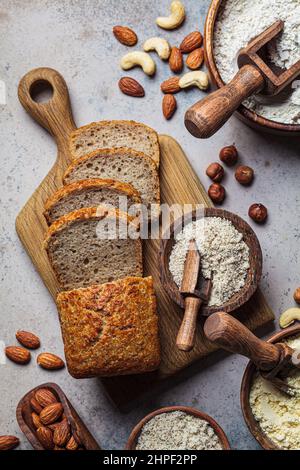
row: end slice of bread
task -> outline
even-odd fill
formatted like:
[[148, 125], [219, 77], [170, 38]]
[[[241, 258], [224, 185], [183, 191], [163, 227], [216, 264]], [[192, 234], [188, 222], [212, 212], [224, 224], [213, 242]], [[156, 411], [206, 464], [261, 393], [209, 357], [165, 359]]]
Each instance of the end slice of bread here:
[[[89, 207], [96, 207], [100, 205], [112, 207], [117, 209], [121, 209], [127, 212], [130, 207], [135, 204], [137, 205], [141, 203], [141, 199], [139, 193], [131, 185], [110, 179], [92, 179], [88, 180], [77, 181], [61, 188], [49, 198], [45, 205], [44, 215], [49, 225], [64, 215], [79, 209]], [[123, 209], [120, 205], [124, 203], [128, 206]]]
[[62, 217], [52, 224], [47, 232], [44, 244], [51, 264], [62, 289], [67, 290], [88, 286], [92, 284], [108, 282], [130, 276], [143, 276], [142, 257], [142, 246], [139, 237], [139, 227], [135, 219], [120, 211], [98, 206], [98, 208], [86, 208], [75, 211]]
[[57, 298], [57, 305], [59, 313], [68, 369], [71, 375], [76, 378], [83, 378], [97, 376], [114, 376], [149, 372], [158, 368], [160, 361], [160, 348], [158, 332], [158, 320], [156, 300], [152, 278], [139, 278], [129, 277], [118, 281], [60, 293]]
[[158, 137], [157, 133], [151, 128], [141, 123], [130, 121], [114, 120], [116, 121], [106, 121], [94, 122], [78, 129], [71, 134], [70, 141], [70, 151], [75, 159], [93, 151], [103, 148], [115, 148], [124, 147], [131, 148], [144, 154], [149, 156], [153, 160], [157, 166], [159, 166], [160, 156], [160, 151]]
[[[151, 205], [159, 206], [160, 202], [160, 193], [159, 178], [157, 169], [151, 158], [139, 152], [124, 147], [119, 149], [101, 149], [86, 155], [73, 162], [66, 171], [64, 178], [64, 183], [69, 184], [75, 181], [93, 178], [111, 178], [124, 183], [130, 184], [140, 193], [142, 202], [149, 210]], [[154, 208], [152, 212], [152, 217], [156, 217], [159, 212], [159, 207]]]

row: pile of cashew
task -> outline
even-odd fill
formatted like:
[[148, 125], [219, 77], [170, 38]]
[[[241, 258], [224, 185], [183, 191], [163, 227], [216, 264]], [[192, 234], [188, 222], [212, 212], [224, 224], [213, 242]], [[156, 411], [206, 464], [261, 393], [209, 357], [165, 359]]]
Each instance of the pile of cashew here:
[[159, 37], [154, 37], [149, 39], [144, 43], [143, 48], [145, 52], [154, 51], [156, 51], [158, 55], [162, 60], [166, 60], [169, 59], [171, 52], [171, 48], [167, 40], [164, 39]]
[[175, 29], [180, 26], [183, 22], [185, 18], [185, 10], [184, 6], [181, 2], [181, 1], [176, 0], [171, 2], [171, 14], [167, 17], [158, 17], [156, 20], [156, 24], [160, 27], [167, 30], [171, 30]]
[[209, 86], [209, 81], [207, 73], [200, 71], [192, 71], [194, 72], [189, 72], [182, 76], [180, 80], [179, 79], [179, 84], [180, 88], [188, 88], [193, 86], [197, 86], [200, 90], [207, 90]]
[[291, 325], [296, 321], [300, 321], [300, 308], [290, 308], [283, 313], [280, 318], [280, 327], [282, 328], [286, 328]]
[[140, 51], [135, 51], [127, 54], [123, 57], [120, 64], [123, 70], [128, 70], [136, 66], [140, 66], [147, 75], [151, 76], [155, 74], [156, 69], [156, 65], [150, 54]]

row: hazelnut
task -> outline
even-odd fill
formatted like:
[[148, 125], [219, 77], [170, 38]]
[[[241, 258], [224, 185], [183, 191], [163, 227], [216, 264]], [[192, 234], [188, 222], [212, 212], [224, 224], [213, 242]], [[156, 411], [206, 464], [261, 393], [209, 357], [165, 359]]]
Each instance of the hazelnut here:
[[296, 302], [296, 303], [300, 304], [300, 287], [296, 289], [294, 293], [294, 299]]
[[248, 213], [250, 218], [252, 218], [255, 222], [260, 224], [265, 222], [268, 216], [268, 212], [266, 207], [264, 205], [260, 204], [254, 204], [250, 206], [249, 211]]
[[238, 153], [236, 148], [233, 144], [232, 146], [228, 146], [221, 149], [220, 154], [219, 156], [221, 161], [225, 163], [226, 165], [231, 166], [235, 165], [237, 163], [238, 157]]
[[206, 171], [207, 176], [213, 181], [217, 183], [221, 182], [224, 176], [224, 168], [218, 163], [216, 162], [209, 165]]
[[214, 183], [209, 187], [208, 194], [212, 201], [218, 204], [221, 204], [224, 200], [226, 195], [225, 188], [220, 184], [218, 183]]
[[252, 168], [247, 166], [240, 166], [236, 169], [235, 176], [236, 180], [241, 184], [244, 185], [248, 185], [252, 183], [254, 176], [254, 172]]

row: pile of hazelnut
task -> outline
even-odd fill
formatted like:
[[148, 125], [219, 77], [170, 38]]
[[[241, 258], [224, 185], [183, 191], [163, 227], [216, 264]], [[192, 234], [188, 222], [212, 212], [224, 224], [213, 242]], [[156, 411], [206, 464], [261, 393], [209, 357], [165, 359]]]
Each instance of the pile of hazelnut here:
[[[217, 204], [222, 204], [226, 196], [226, 191], [224, 187], [221, 183], [225, 174], [224, 167], [218, 162], [214, 162], [207, 167], [206, 174], [213, 181], [208, 190], [208, 194], [213, 202]], [[234, 144], [221, 149], [219, 156], [221, 162], [230, 167], [232, 167], [238, 163], [238, 152]], [[236, 168], [235, 175], [236, 180], [243, 186], [248, 186], [253, 182], [254, 176], [254, 171], [250, 166], [240, 165]], [[268, 216], [267, 208], [262, 204], [257, 204], [257, 203], [250, 206], [248, 213], [250, 218], [256, 222], [261, 224], [265, 222]]]

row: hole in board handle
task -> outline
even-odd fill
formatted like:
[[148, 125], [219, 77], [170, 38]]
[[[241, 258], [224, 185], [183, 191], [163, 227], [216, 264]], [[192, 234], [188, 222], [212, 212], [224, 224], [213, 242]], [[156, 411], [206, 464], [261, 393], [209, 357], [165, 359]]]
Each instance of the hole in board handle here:
[[52, 85], [47, 81], [45, 80], [41, 80], [36, 82], [30, 87], [30, 95], [33, 101], [37, 103], [46, 103], [50, 101], [53, 96], [54, 91]]

